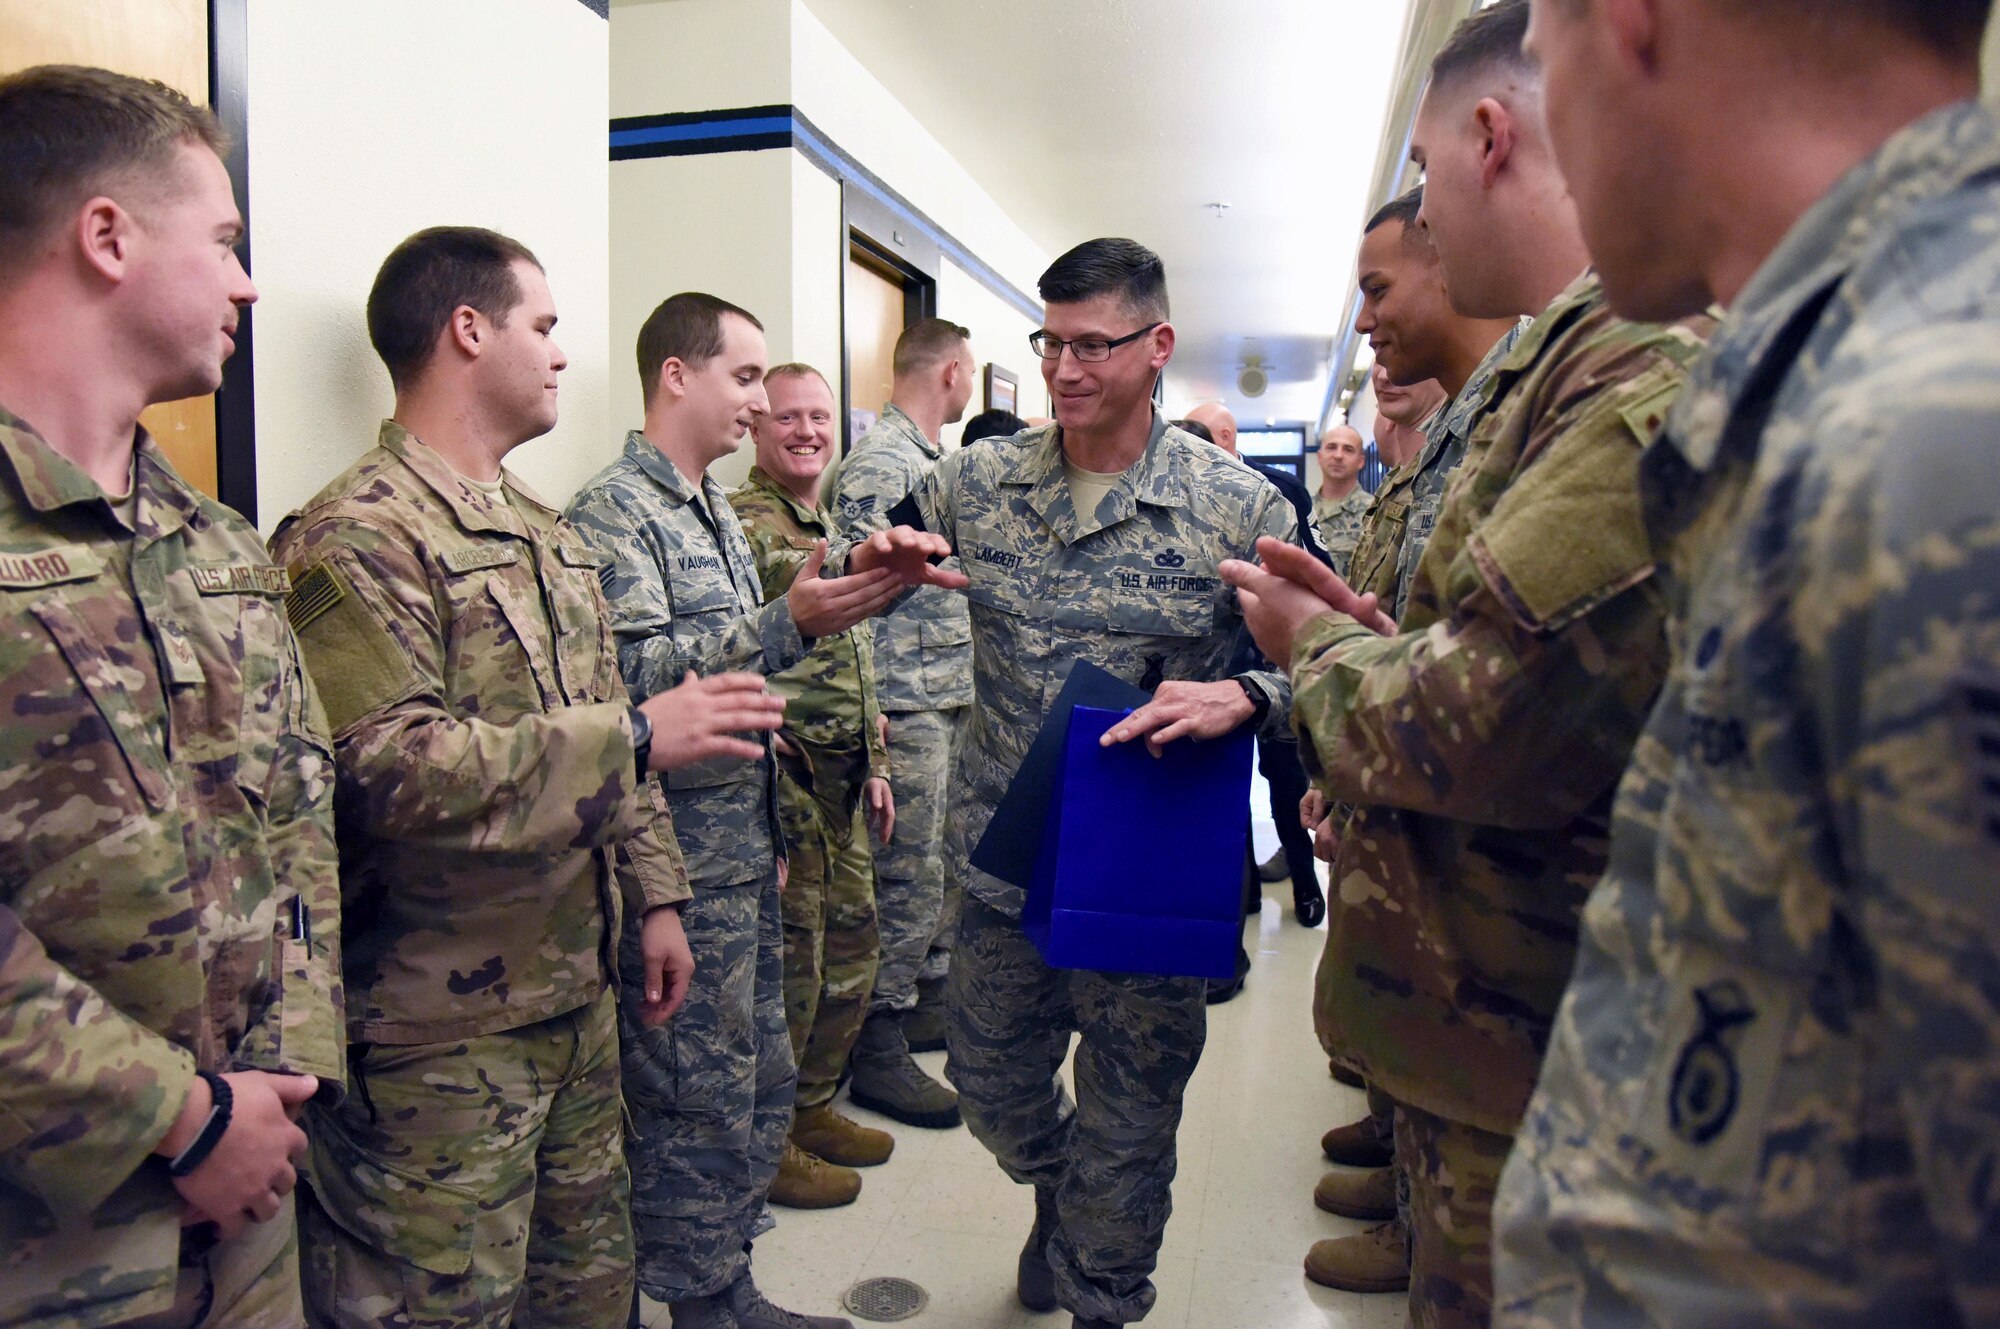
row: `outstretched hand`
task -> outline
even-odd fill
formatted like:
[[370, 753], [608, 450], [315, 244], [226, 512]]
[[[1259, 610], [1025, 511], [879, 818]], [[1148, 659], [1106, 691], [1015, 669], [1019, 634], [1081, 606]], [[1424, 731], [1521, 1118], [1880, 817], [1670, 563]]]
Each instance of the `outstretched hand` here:
[[702, 678], [689, 670], [681, 684], [653, 696], [641, 705], [654, 729], [647, 769], [654, 772], [682, 768], [714, 757], [729, 756], [752, 761], [764, 755], [762, 745], [735, 736], [747, 732], [776, 730], [783, 722], [784, 699], [768, 692], [762, 676], [746, 673], [731, 673]]
[[786, 595], [795, 625], [803, 636], [817, 638], [835, 635], [884, 610], [902, 590], [902, 585], [890, 569], [854, 570], [844, 577], [824, 578], [820, 575], [828, 545], [821, 539], [798, 572]]
[[1381, 635], [1393, 635], [1397, 625], [1381, 610], [1375, 593], [1356, 594], [1345, 581], [1301, 549], [1265, 536], [1256, 543], [1262, 566], [1239, 560], [1226, 560], [1218, 568], [1223, 579], [1237, 589], [1244, 620], [1262, 653], [1281, 669], [1290, 669], [1292, 645], [1300, 629], [1314, 618], [1333, 612], [1347, 614]]
[[948, 570], [928, 562], [933, 557], [948, 557], [952, 552], [950, 544], [941, 536], [906, 526], [897, 526], [871, 535], [851, 549], [846, 562], [851, 573], [867, 572], [880, 568], [891, 569], [900, 585], [912, 586], [929, 585], [961, 590], [969, 584], [969, 578], [961, 572]]

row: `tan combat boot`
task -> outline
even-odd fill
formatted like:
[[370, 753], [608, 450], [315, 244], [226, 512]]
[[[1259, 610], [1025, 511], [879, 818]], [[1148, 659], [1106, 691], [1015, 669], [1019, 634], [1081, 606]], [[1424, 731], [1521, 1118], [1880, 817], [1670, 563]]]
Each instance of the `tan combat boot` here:
[[832, 1164], [799, 1148], [788, 1140], [768, 1198], [772, 1204], [799, 1209], [817, 1209], [837, 1207], [852, 1203], [858, 1196], [861, 1186], [861, 1176], [851, 1169]]
[[1394, 1167], [1385, 1167], [1361, 1172], [1331, 1172], [1322, 1177], [1314, 1191], [1314, 1203], [1323, 1211], [1340, 1216], [1367, 1222], [1377, 1222], [1395, 1218], [1397, 1214], [1397, 1187]]
[[1407, 1231], [1399, 1219], [1376, 1225], [1359, 1234], [1315, 1242], [1304, 1261], [1305, 1273], [1314, 1283], [1335, 1289], [1360, 1293], [1407, 1291], [1410, 1280]]
[[1371, 1115], [1357, 1122], [1327, 1131], [1322, 1138], [1323, 1154], [1332, 1162], [1346, 1166], [1372, 1168], [1387, 1166], [1393, 1159], [1393, 1133], [1392, 1118], [1377, 1118]]
[[895, 1141], [889, 1133], [866, 1127], [842, 1115], [830, 1103], [798, 1109], [790, 1134], [791, 1143], [801, 1150], [834, 1164], [850, 1168], [875, 1166], [885, 1163], [893, 1152]]

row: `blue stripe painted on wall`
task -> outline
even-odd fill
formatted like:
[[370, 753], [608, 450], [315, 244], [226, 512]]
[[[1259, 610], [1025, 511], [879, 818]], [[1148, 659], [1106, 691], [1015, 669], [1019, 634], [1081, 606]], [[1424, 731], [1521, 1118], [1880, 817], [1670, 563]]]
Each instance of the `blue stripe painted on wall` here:
[[935, 243], [941, 252], [995, 294], [1035, 322], [1042, 317], [1041, 303], [1013, 284], [837, 144], [794, 107], [784, 106], [618, 118], [610, 122], [610, 156], [615, 161], [792, 147], [838, 182], [862, 191]]
[[659, 125], [630, 129], [612, 129], [610, 140], [613, 149], [648, 144], [723, 139], [755, 134], [793, 133], [793, 122], [790, 116]]

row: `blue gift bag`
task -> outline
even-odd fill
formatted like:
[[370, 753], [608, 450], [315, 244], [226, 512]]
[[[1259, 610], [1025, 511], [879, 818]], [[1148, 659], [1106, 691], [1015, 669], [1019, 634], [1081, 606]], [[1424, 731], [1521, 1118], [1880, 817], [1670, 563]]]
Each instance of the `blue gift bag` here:
[[1246, 728], [1218, 741], [1174, 741], [1156, 760], [1141, 741], [1101, 748], [1099, 739], [1130, 711], [1076, 706], [1071, 710], [1022, 918], [1023, 928], [1048, 964], [1055, 967], [1216, 979], [1233, 978], [1240, 937], [1253, 735]]

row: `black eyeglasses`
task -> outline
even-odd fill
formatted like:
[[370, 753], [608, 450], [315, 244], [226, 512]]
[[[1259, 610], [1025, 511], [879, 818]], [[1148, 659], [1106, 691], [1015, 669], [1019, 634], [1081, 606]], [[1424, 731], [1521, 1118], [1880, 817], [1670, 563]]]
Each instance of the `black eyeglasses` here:
[[1162, 325], [1158, 320], [1128, 335], [1114, 339], [1086, 338], [1065, 341], [1045, 331], [1036, 331], [1028, 339], [1031, 348], [1041, 359], [1052, 361], [1059, 360], [1066, 345], [1079, 362], [1094, 363], [1106, 361], [1115, 348], [1130, 343]]

